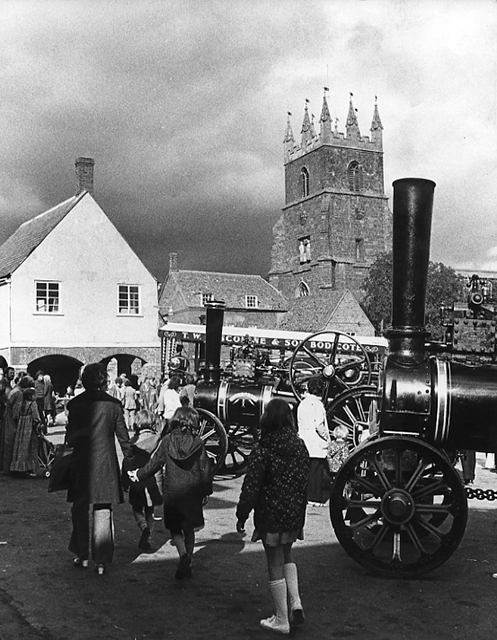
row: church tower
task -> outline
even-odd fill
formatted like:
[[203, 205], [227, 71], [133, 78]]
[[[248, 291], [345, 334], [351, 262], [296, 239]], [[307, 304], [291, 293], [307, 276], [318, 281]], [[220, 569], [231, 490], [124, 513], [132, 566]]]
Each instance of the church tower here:
[[269, 280], [288, 299], [310, 294], [319, 294], [327, 290], [352, 290], [359, 298], [362, 283], [376, 257], [390, 248], [392, 220], [384, 187], [382, 125], [376, 99], [370, 128], [371, 136], [362, 136], [351, 93], [344, 134], [338, 131], [338, 119], [332, 122], [325, 88], [319, 123], [319, 134], [314, 127], [314, 116], [309, 114], [309, 105], [306, 99], [300, 144], [296, 144], [291, 125], [289, 112], [284, 140], [285, 202], [280, 218], [274, 227]]

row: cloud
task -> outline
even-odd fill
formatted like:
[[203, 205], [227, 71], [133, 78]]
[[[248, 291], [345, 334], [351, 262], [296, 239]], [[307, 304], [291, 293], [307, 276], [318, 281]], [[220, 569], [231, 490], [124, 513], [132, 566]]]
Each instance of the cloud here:
[[26, 219], [69, 197], [75, 190], [74, 159], [85, 154], [95, 158], [95, 194], [98, 202], [158, 279], [166, 274], [169, 252], [179, 252], [179, 267], [267, 274], [273, 227], [284, 203], [283, 135], [287, 110], [293, 111], [292, 125], [298, 139], [305, 97], [311, 100], [311, 112], [319, 118], [323, 85], [330, 87], [329, 106], [342, 131], [352, 90], [362, 132], [368, 134], [376, 94], [384, 127], [385, 183], [389, 195], [393, 179], [414, 175], [436, 180], [432, 258], [452, 264], [485, 254], [494, 244], [497, 232], [493, 207], [496, 200], [497, 58], [494, 44], [497, 4], [483, 1], [332, 0], [303, 3], [292, 0], [151, 2], [28, 0], [3, 2], [0, 29], [0, 121], [3, 153], [0, 159], [0, 242]]

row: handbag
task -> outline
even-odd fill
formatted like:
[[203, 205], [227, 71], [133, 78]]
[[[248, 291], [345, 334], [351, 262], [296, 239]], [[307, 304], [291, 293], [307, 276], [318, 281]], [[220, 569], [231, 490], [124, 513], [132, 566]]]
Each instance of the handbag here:
[[54, 460], [51, 469], [48, 486], [48, 492], [52, 492], [68, 490], [70, 487], [72, 479], [73, 464], [73, 448], [65, 443], [56, 445]]
[[339, 470], [349, 455], [349, 445], [344, 441], [332, 440], [329, 445], [326, 458], [327, 458], [328, 469], [330, 474], [336, 474]]

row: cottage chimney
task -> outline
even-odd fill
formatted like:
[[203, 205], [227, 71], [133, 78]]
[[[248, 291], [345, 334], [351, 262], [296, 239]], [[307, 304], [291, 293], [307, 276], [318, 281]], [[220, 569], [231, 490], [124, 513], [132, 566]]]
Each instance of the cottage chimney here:
[[93, 186], [94, 164], [94, 159], [85, 157], [78, 157], [75, 162], [75, 171], [76, 173], [78, 186], [77, 195], [86, 190], [93, 196]]
[[176, 253], [170, 253], [169, 256], [169, 273], [176, 272], [179, 270], [178, 267], [178, 254]]

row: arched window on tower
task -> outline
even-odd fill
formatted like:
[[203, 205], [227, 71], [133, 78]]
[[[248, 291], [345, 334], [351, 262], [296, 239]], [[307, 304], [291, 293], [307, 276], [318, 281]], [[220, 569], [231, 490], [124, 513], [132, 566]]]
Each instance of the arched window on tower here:
[[309, 171], [305, 167], [301, 170], [302, 192], [302, 196], [305, 197], [309, 196]]
[[354, 161], [349, 164], [347, 172], [348, 176], [348, 183], [350, 191], [361, 191], [363, 186], [362, 175], [362, 168], [357, 161]]
[[309, 295], [310, 293], [310, 289], [307, 283], [303, 280], [301, 280], [298, 285], [295, 291], [295, 298], [304, 297]]

